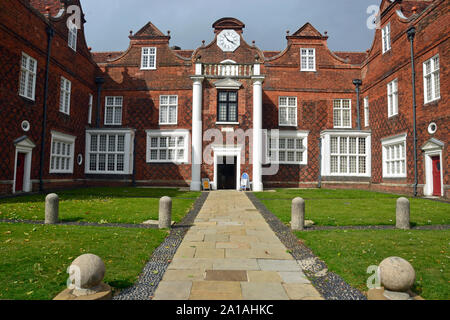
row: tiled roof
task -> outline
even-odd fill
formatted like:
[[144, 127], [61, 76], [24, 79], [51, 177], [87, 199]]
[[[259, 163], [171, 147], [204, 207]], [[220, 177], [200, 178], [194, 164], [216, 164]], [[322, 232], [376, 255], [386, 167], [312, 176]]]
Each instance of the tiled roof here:
[[56, 16], [60, 10], [62, 7], [63, 9], [63, 3], [59, 0], [29, 0], [29, 3], [42, 14], [46, 14], [47, 12], [46, 8], [49, 8], [51, 17], [52, 16]]
[[264, 57], [266, 58], [270, 58], [275, 56], [279, 54], [281, 52], [279, 51], [263, 51]]

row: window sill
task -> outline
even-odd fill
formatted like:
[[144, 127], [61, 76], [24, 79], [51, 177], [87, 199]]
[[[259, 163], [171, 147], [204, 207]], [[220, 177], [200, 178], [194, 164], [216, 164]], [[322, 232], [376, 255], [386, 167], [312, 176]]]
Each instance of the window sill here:
[[238, 125], [241, 123], [237, 122], [217, 122], [214, 124], [219, 125]]
[[175, 126], [179, 124], [176, 123], [159, 123], [159, 126]]
[[300, 72], [317, 72], [317, 70], [315, 69], [313, 70], [300, 70]]
[[441, 97], [437, 98], [433, 100], [427, 102], [423, 105], [424, 107], [433, 106], [433, 107], [439, 105], [437, 104], [441, 101]]
[[20, 97], [26, 101], [26, 102], [34, 104], [36, 103], [35, 98], [33, 98], [33, 99], [19, 94], [19, 98]]
[[291, 124], [293, 125], [289, 124], [280, 124], [277, 126], [282, 127], [286, 127], [297, 128], [297, 124]]
[[141, 72], [142, 71], [157, 70], [156, 66], [155, 68], [140, 68]]

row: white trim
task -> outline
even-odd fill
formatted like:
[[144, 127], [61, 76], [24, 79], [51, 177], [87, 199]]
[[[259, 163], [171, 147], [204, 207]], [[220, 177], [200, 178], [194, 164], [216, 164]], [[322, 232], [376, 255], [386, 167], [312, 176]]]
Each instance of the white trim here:
[[[298, 121], [298, 97], [296, 96], [279, 96], [278, 103], [278, 113], [279, 117], [278, 118], [280, 127], [297, 127]], [[287, 109], [286, 110], [286, 123], [281, 123], [281, 108]], [[292, 120], [290, 116], [289, 117], [289, 112], [290, 108], [295, 110], [295, 115], [294, 117], [295, 123], [291, 122]], [[290, 106], [289, 104], [289, 100], [291, 99], [295, 99], [295, 106]], [[282, 99], [284, 98], [286, 99], [286, 103], [285, 105], [281, 105], [281, 99]]]
[[364, 123], [365, 127], [369, 127], [370, 125], [370, 111], [369, 98], [368, 96], [364, 98]]
[[[387, 86], [387, 96], [388, 114], [388, 118], [398, 115], [399, 111], [399, 102], [398, 95], [399, 89], [398, 82], [398, 78], [396, 78], [388, 83]], [[391, 103], [390, 96], [392, 96], [392, 101]], [[391, 111], [392, 108], [392, 113]]]
[[441, 196], [444, 196], [444, 185], [443, 166], [442, 159], [443, 161], [442, 152], [443, 148], [445, 144], [438, 140], [431, 138], [422, 148], [424, 155], [424, 162], [425, 176], [424, 178], [425, 182], [423, 190], [425, 196], [433, 196], [434, 187], [432, 161], [432, 157], [436, 156], [440, 156], [440, 160], [441, 170], [440, 168], [441, 176]]
[[[426, 104], [440, 99], [441, 98], [440, 91], [440, 61], [439, 54], [438, 54], [423, 62], [423, 76], [424, 98], [424, 104]], [[427, 79], [425, 79], [429, 76], [430, 77], [431, 85], [431, 96], [432, 96], [430, 100], [428, 100], [427, 89]], [[439, 93], [439, 95], [436, 95], [436, 82], [434, 76], [436, 74], [438, 75], [439, 89], [438, 87]], [[426, 65], [429, 61], [430, 65], [430, 71], [427, 75], [426, 73]], [[436, 70], [436, 65], [435, 60], [437, 57], [439, 65], [437, 69]]]
[[[314, 48], [300, 48], [300, 71], [305, 72], [315, 72], [317, 68], [316, 67], [316, 49]], [[306, 68], [303, 68], [302, 60], [303, 56], [306, 56]], [[311, 58], [313, 59], [314, 67], [312, 68], [309, 67], [309, 63]], [[303, 50], [307, 50], [306, 55], [303, 55], [302, 52]], [[313, 54], [311, 55], [309, 54], [309, 50], [313, 50]]]
[[[382, 172], [383, 178], [407, 178], [407, 164], [408, 166], [407, 157], [407, 141], [406, 143], [407, 133], [381, 139], [382, 151]], [[388, 173], [387, 166], [388, 157], [387, 150], [389, 147], [399, 148], [400, 156], [393, 159], [390, 158], [389, 162], [400, 162], [402, 165], [401, 169], [403, 169], [401, 173]], [[400, 148], [400, 144], [402, 147]]]
[[[146, 163], [166, 163], [183, 164], [188, 163], [189, 149], [190, 142], [189, 137], [189, 131], [182, 129], [175, 130], [146, 130]], [[177, 154], [175, 154], [175, 160], [168, 160], [170, 159], [162, 160], [151, 160], [151, 138], [157, 137], [183, 137], [184, 139], [182, 148], [179, 148], [178, 147], [178, 140], [175, 142], [176, 144], [173, 150], [177, 151], [180, 149], [184, 150], [182, 161], [178, 160]], [[161, 150], [162, 148], [158, 147], [153, 149]], [[164, 150], [169, 150], [169, 146]]]
[[[71, 81], [62, 76], [61, 75], [60, 88], [60, 99], [59, 110], [60, 112], [65, 114], [70, 115], [71, 99], [71, 90], [72, 86], [71, 85]], [[67, 99], [67, 106], [66, 103], [66, 97]]]
[[32, 151], [35, 146], [33, 142], [27, 138], [27, 139], [23, 140], [15, 145], [15, 149], [14, 172], [14, 178], [12, 188], [12, 192], [13, 194], [17, 193], [16, 189], [15, 191], [16, 185], [17, 161], [18, 153], [25, 153], [24, 173], [23, 190], [18, 192], [31, 192], [32, 190], [31, 174], [32, 156]]
[[[322, 172], [322, 176], [335, 176], [358, 177], [371, 177], [371, 159], [372, 155], [371, 150], [371, 131], [341, 130], [326, 130], [321, 132], [322, 146], [322, 152], [321, 150], [322, 158], [321, 164]], [[331, 173], [331, 137], [348, 137], [365, 138], [365, 143], [366, 173]], [[358, 151], [355, 156], [360, 157]], [[357, 162], [358, 172], [359, 170], [359, 165]]]
[[218, 165], [218, 157], [237, 157], [236, 172], [236, 190], [240, 190], [241, 167], [241, 163], [242, 147], [240, 146], [221, 146], [213, 145], [212, 147], [214, 154], [214, 181], [211, 183], [213, 190], [217, 190], [217, 185], [218, 177], [217, 179], [218, 171], [217, 167]]
[[[177, 125], [178, 119], [178, 95], [160, 95], [159, 100], [159, 125]], [[162, 122], [161, 119], [161, 113], [162, 107], [167, 107], [167, 122]], [[174, 107], [174, 105], [176, 109], [175, 114], [175, 121], [171, 122], [169, 121], [170, 119], [170, 107]], [[171, 97], [176, 97], [176, 103], [171, 105], [170, 101]], [[167, 97], [167, 104], [163, 105], [161, 101], [163, 97]]]
[[[350, 99], [333, 99], [333, 128], [337, 128], [338, 129], [342, 128], [347, 129], [352, 128], [352, 100]], [[349, 120], [349, 125], [344, 125], [344, 116], [345, 112], [343, 111], [348, 111], [349, 117], [348, 122]], [[340, 115], [340, 119], [339, 124], [336, 124], [335, 112], [338, 111]], [[348, 101], [349, 104], [349, 108], [344, 108], [344, 101]], [[336, 107], [334, 103], [338, 101], [339, 101], [339, 107]]]
[[[22, 55], [20, 64], [19, 83], [19, 95], [28, 99], [35, 101], [36, 80], [37, 76], [37, 60], [26, 54], [26, 53], [22, 52]], [[33, 76], [32, 87], [32, 91], [31, 96], [27, 96], [28, 86], [28, 81], [30, 74]], [[31, 61], [33, 61], [34, 66], [33, 70], [30, 70], [29, 67]], [[23, 65], [23, 61], [24, 57], [26, 60], [26, 66]], [[21, 94], [21, 87], [23, 87], [23, 94]]]
[[[106, 96], [105, 99], [104, 120], [104, 125], [122, 125], [123, 115], [123, 96]], [[111, 122], [107, 122], [107, 111], [108, 107], [112, 109], [112, 117]], [[120, 109], [120, 122], [116, 122], [116, 113], [118, 113], [117, 109]], [[110, 98], [114, 99], [113, 100], [113, 104], [108, 104], [108, 99]], [[120, 104], [117, 103], [117, 101], [120, 101]]]
[[[92, 174], [115, 175], [127, 175], [132, 174], [133, 170], [133, 158], [134, 142], [133, 144], [135, 134], [133, 130], [129, 129], [110, 129], [106, 130], [86, 130], [86, 136], [85, 169], [85, 174]], [[124, 154], [123, 165], [123, 170], [121, 171], [113, 170], [115, 171], [110, 171], [106, 170], [107, 164], [107, 160], [105, 160], [105, 170], [90, 170], [90, 162], [91, 152], [97, 155], [100, 153], [104, 154], [108, 154], [108, 152], [100, 151], [91, 151], [91, 135], [124, 135], [124, 151], [116, 152], [110, 152], [116, 154]], [[96, 161], [97, 165], [100, 161]], [[116, 147], [117, 145], [117, 139], [116, 141]], [[99, 141], [96, 142], [99, 144]]]
[[[382, 29], [382, 54], [383, 54], [391, 50], [391, 26], [389, 21]], [[385, 38], [387, 39], [387, 43], [385, 43]], [[388, 31], [386, 35], [386, 30]]]
[[[50, 159], [49, 164], [49, 173], [51, 174], [60, 173], [65, 174], [69, 173], [73, 173], [74, 161], [75, 147], [75, 143], [76, 137], [66, 134], [54, 131], [51, 131]], [[69, 168], [64, 170], [58, 169], [52, 169], [52, 158], [55, 156], [64, 159], [69, 159]], [[70, 155], [60, 153], [58, 154], [54, 154], [53, 143], [55, 139], [55, 142], [64, 143], [71, 146], [70, 149]]]
[[89, 98], [88, 111], [88, 124], [91, 124], [92, 122], [93, 100], [93, 95], [91, 94], [89, 94]]
[[[279, 154], [275, 155], [277, 160], [271, 160], [269, 156], [266, 158], [270, 161], [268, 162], [274, 164], [299, 165], [308, 165], [308, 141], [309, 131], [279, 131], [273, 135], [271, 131], [268, 135], [267, 148], [267, 155], [269, 155], [270, 147], [270, 139], [276, 139], [276, 147], [271, 149], [278, 153], [280, 150], [279, 145], [279, 139], [302, 139], [303, 145], [303, 149], [292, 149], [292, 152], [297, 152], [302, 151], [302, 161], [298, 162], [291, 162], [287, 160], [287, 156], [285, 161], [279, 161]], [[286, 151], [287, 153], [291, 149], [287, 149], [287, 145], [285, 148], [281, 149], [281, 151]]]
[[[155, 47], [142, 47], [141, 52], [141, 64], [140, 69], [143, 70], [155, 70], [157, 69], [156, 65], [157, 57], [157, 48]], [[144, 51], [146, 49], [147, 49], [149, 53], [145, 55], [146, 56], [148, 57], [148, 66], [144, 66]], [[152, 67], [150, 64], [150, 57], [153, 56], [154, 58], [154, 64]], [[150, 53], [150, 49], [154, 49], [154, 53]]]

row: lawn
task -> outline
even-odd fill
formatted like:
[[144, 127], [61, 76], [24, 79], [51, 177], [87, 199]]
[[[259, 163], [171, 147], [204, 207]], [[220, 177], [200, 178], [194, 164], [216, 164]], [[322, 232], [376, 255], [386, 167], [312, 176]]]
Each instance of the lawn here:
[[[180, 191], [176, 188], [133, 188], [129, 187], [123, 188], [101, 187], [103, 188], [88, 188], [62, 191], [58, 193], [60, 200], [60, 207], [59, 216], [61, 221], [68, 222], [78, 221], [104, 223], [125, 223], [138, 224], [150, 219], [158, 220], [159, 199], [163, 196], [171, 196], [173, 201], [172, 220], [179, 222], [192, 207], [196, 199], [201, 194], [198, 192]], [[45, 220], [45, 195], [30, 195], [20, 197], [0, 199], [0, 219]]]
[[160, 244], [167, 235], [167, 231], [144, 229], [133, 229], [102, 227], [56, 226], [0, 223], [0, 288], [0, 299], [41, 300], [51, 299], [65, 288], [68, 275], [66, 271], [71, 262], [81, 254], [90, 253], [98, 255], [105, 262], [106, 268], [105, 282], [117, 289], [129, 287], [135, 282], [143, 267], [150, 257], [155, 248]]
[[[303, 189], [279, 189], [274, 192], [260, 192], [255, 194], [268, 209], [279, 217], [282, 222], [289, 223], [291, 219], [291, 203], [293, 198], [298, 197], [304, 198], [306, 202], [306, 219], [313, 220], [317, 226], [340, 226], [363, 225], [395, 225], [396, 200], [401, 196], [360, 190]], [[410, 198], [411, 212], [411, 225], [450, 224], [450, 204], [424, 199], [420, 199]]]
[[426, 299], [450, 300], [450, 272], [447, 268], [449, 261], [450, 230], [412, 230], [408, 231], [396, 230], [329, 230], [323, 231], [295, 232], [298, 237], [303, 240], [308, 247], [328, 265], [329, 270], [335, 272], [344, 278], [348, 283], [362, 291], [367, 291], [366, 281], [370, 275], [365, 272], [370, 265], [378, 265], [381, 261], [390, 256], [398, 256], [410, 261], [416, 272], [416, 281], [414, 290]]

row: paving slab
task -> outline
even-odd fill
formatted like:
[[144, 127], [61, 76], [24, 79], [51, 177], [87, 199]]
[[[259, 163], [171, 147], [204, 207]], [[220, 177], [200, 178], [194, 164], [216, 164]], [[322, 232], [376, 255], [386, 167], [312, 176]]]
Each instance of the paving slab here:
[[295, 260], [264, 219], [260, 213], [244, 193], [233, 191], [222, 191], [218, 192], [210, 192], [193, 225], [187, 233], [168, 267], [155, 293], [155, 300], [177, 299], [192, 300], [260, 300], [321, 299], [320, 295], [309, 282], [303, 273], [301, 265]]

